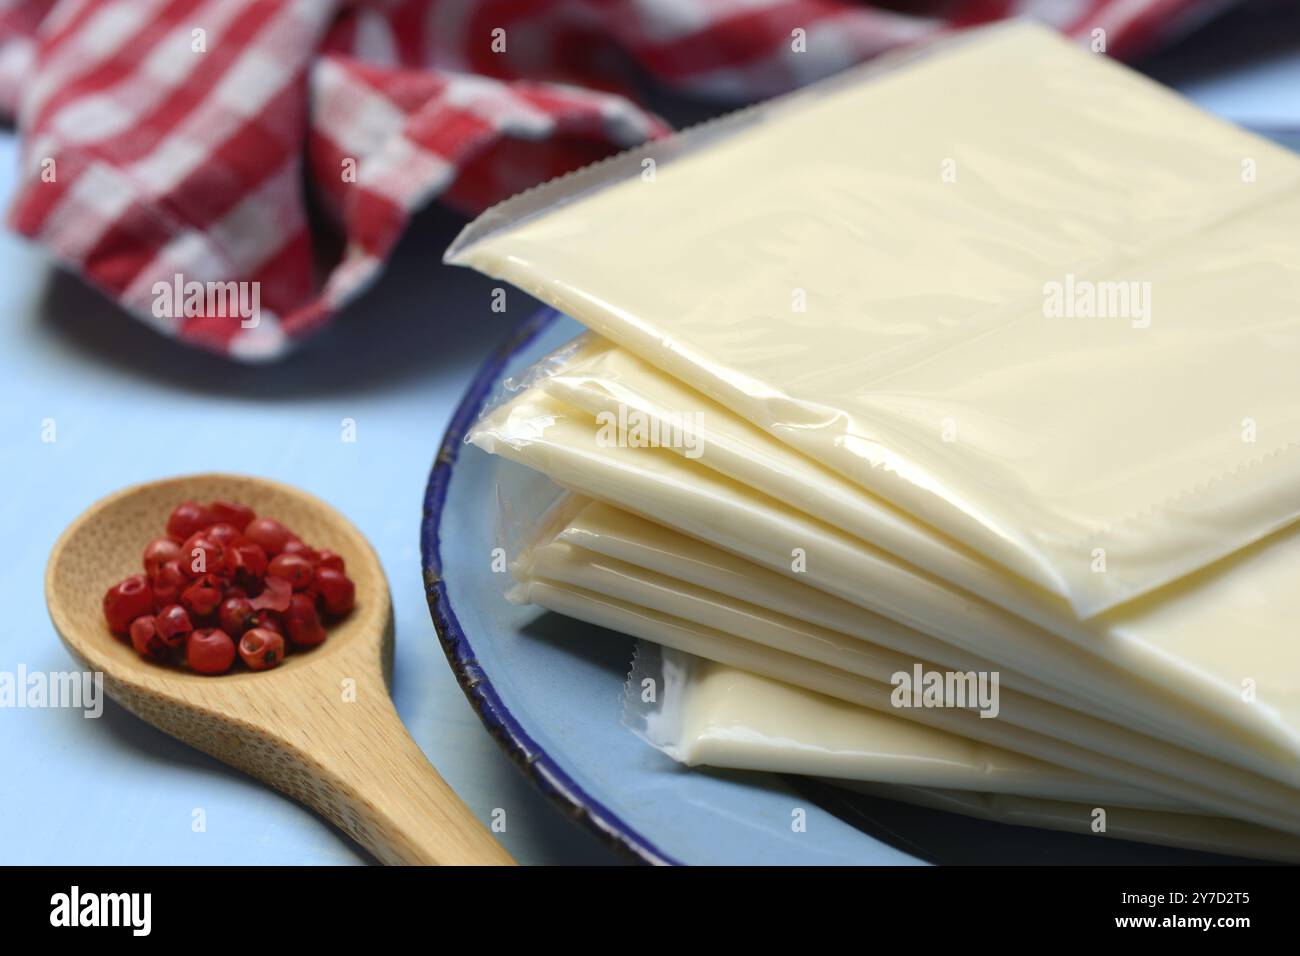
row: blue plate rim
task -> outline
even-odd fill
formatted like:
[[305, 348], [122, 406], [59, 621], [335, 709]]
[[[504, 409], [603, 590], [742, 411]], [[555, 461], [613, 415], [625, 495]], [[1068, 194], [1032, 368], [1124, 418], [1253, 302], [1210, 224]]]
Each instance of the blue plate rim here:
[[654, 844], [587, 792], [537, 744], [503, 702], [480, 663], [450, 601], [445, 583], [440, 545], [440, 528], [453, 468], [467, 435], [506, 364], [562, 315], [555, 310], [543, 307], [521, 323], [478, 369], [455, 412], [442, 439], [426, 486], [421, 525], [421, 558], [424, 586], [432, 620], [445, 654], [460, 687], [486, 729], [534, 785], [572, 819], [595, 834], [600, 841], [635, 862], [659, 865], [677, 865], [681, 862], [660, 851]]

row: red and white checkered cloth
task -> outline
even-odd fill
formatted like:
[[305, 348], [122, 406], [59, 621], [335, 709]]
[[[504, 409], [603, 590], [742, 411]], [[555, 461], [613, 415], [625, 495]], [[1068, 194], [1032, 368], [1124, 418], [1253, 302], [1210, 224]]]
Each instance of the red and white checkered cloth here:
[[[319, 326], [377, 276], [413, 212], [435, 198], [470, 213], [537, 182], [668, 131], [664, 123], [637, 105], [632, 91], [651, 81], [678, 92], [733, 104], [782, 92], [893, 47], [948, 29], [1015, 15], [1032, 16], [1080, 37], [1104, 28], [1110, 54], [1132, 57], [1216, 12], [1232, 0], [956, 0], [891, 4], [891, 10], [835, 0], [117, 0], [0, 0], [0, 115], [13, 115], [23, 138], [21, 179], [8, 221], [138, 316], [170, 336], [251, 362], [276, 358]], [[155, 282], [259, 282], [260, 322], [244, 329], [237, 314], [158, 315]], [[340, 242], [308, 227], [308, 195], [318, 200], [342, 232], [342, 252], [323, 262]], [[791, 49], [794, 29], [806, 31], [806, 53]]]

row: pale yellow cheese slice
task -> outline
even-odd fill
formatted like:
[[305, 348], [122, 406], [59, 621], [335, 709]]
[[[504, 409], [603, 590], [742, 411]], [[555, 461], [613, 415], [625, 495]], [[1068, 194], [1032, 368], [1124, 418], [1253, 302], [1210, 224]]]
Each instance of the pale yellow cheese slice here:
[[[532, 388], [494, 411], [470, 433], [475, 444], [541, 471], [563, 486], [636, 513], [936, 639], [991, 660], [1073, 697], [1095, 702], [1096, 711], [1178, 745], [1294, 786], [1300, 774], [1293, 747], [1294, 725], [1283, 721], [1278, 702], [1263, 696], [1246, 703], [1233, 688], [1178, 666], [1167, 667], [1155, 683], [1141, 668], [1126, 669], [896, 561], [869, 545], [668, 450], [622, 447], [600, 441], [594, 419]], [[794, 572], [790, 556], [799, 551], [807, 556], [806, 570]]]
[[802, 93], [683, 140], [657, 145], [491, 211], [450, 249], [447, 259], [507, 280], [555, 306], [805, 453], [1090, 616], [1164, 585], [1291, 523], [1300, 513], [1300, 244], [1300, 158], [1208, 115], [1124, 67], [1039, 28], [1017, 23], [966, 36], [935, 51]]

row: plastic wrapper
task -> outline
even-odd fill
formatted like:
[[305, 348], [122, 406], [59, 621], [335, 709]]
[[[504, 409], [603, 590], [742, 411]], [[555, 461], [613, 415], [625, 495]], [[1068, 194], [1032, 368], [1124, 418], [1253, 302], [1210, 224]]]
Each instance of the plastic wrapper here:
[[1168, 585], [1292, 523], [1300, 514], [1300, 410], [1294, 379], [1300, 363], [1300, 250], [1293, 238], [1300, 207], [1300, 158], [1216, 119], [1105, 57], [1091, 54], [1038, 27], [1014, 24], [977, 31], [880, 63], [618, 158], [507, 201], [467, 228], [446, 256], [533, 293], [784, 442], [1089, 617]]
[[593, 415], [635, 416], [648, 423], [678, 421], [693, 431], [692, 441], [665, 446], [683, 455], [686, 443], [695, 449], [698, 463], [844, 531], [930, 573], [1131, 670], [1149, 675], [1195, 699], [1211, 694], [1205, 677], [1212, 677], [1227, 708], [1241, 713], [1242, 679], [1264, 675], [1264, 698], [1293, 728], [1299, 718], [1300, 689], [1293, 678], [1300, 672], [1300, 648], [1288, 638], [1289, 623], [1300, 611], [1286, 582], [1300, 576], [1300, 532], [1287, 530], [1186, 581], [1087, 623], [1074, 620], [1062, 604], [1039, 589], [1022, 586], [992, 565], [775, 440], [623, 350], [599, 340], [588, 340], [565, 357], [541, 386], [543, 392]]
[[[1106, 809], [1106, 828], [1100, 836], [1193, 850], [1291, 863], [1300, 862], [1300, 843], [1295, 836], [1237, 820], [1119, 806]], [[1001, 794], [850, 782], [848, 788], [884, 798], [1004, 824], [1040, 828], [1093, 836], [1096, 805]]]
[[[1273, 666], [1245, 672], [1259, 675], [1260, 699], [1245, 703], [1234, 680], [1232, 648], [1214, 644], [1207, 652], [1223, 655], [1222, 676], [1216, 681], [1197, 668], [1179, 666], [1177, 644], [1150, 660], [1165, 665], [1158, 684], [1136, 665], [1126, 669], [905, 565], [865, 543], [714, 472], [700, 463], [662, 448], [639, 448], [601, 440], [593, 418], [534, 389], [497, 409], [471, 431], [473, 442], [544, 473], [561, 485], [642, 516], [753, 563], [946, 644], [981, 657], [1060, 692], [1051, 698], [1084, 703], [1082, 709], [1294, 787], [1297, 774], [1292, 725], [1283, 722], [1273, 701], [1294, 706], [1295, 669], [1278, 669], [1291, 645], [1278, 645]], [[1238, 606], [1191, 605], [1211, 623], [1231, 620]], [[816, 620], [808, 600], [784, 610]], [[898, 629], [885, 626], [878, 641], [898, 641]], [[1254, 593], [1248, 576], [1237, 585], [1247, 602]], [[790, 555], [804, 552], [808, 566], [796, 571]], [[880, 624], [867, 616], [860, 619], [868, 630]], [[1167, 612], [1186, 619], [1196, 614]], [[1194, 589], [1184, 600], [1197, 601]]]
[[644, 641], [639, 641], [624, 692], [624, 724], [649, 743], [685, 765], [790, 773], [813, 776], [1024, 795], [1191, 812], [1187, 804], [1095, 778], [948, 733]]
[[[835, 674], [838, 683], [828, 693], [916, 721], [939, 720], [946, 730], [1111, 778], [1159, 788], [1182, 799], [1189, 783], [1213, 795], [1208, 805], [1220, 811], [1254, 801], [1270, 812], [1295, 818], [1295, 791], [1093, 716], [1086, 711], [1072, 710], [1006, 686], [999, 671], [958, 671], [844, 635], [657, 573], [558, 541], [532, 548], [529, 561], [518, 569], [530, 600], [581, 618], [593, 610], [616, 619], [601, 618], [596, 623], [637, 627], [627, 609], [694, 630], [694, 645], [686, 649], [705, 658], [731, 663], [737, 640], [754, 646], [745, 651], [763, 674], [800, 686], [823, 690], [815, 681]], [[991, 698], [961, 702], [961, 708], [929, 713], [898, 709], [894, 677], [922, 673], [992, 674], [997, 683]], [[577, 514], [571, 527], [586, 525], [585, 511]], [[671, 633], [661, 640], [675, 647]], [[772, 718], [778, 724], [788, 718], [778, 714]], [[998, 724], [989, 730], [975, 725]]]
[[[893, 687], [623, 601], [546, 580], [534, 579], [526, 584], [529, 601], [558, 613], [646, 640], [885, 713], [901, 713], [893, 709]], [[1210, 782], [1181, 780], [1086, 749], [1068, 744], [1000, 720], [982, 720], [966, 711], [948, 708], [906, 710], [908, 720], [1106, 780], [1148, 791], [1169, 800], [1180, 800], [1212, 813], [1292, 833], [1300, 833], [1294, 812], [1264, 806], [1238, 794], [1228, 794]]]
[[[1274, 860], [1300, 861], [1300, 838], [1239, 821], [1193, 813], [1188, 807], [1136, 790], [1091, 779], [1058, 767], [844, 703], [790, 685], [641, 641], [624, 689], [624, 724], [648, 743], [683, 764], [821, 777], [856, 791], [1002, 823], [1031, 826]], [[1098, 808], [1106, 812], [1104, 831], [1094, 830]]]
[[859, 708], [784, 683], [641, 641], [624, 689], [624, 723], [652, 747], [689, 766], [708, 766], [820, 777], [852, 790], [1000, 823], [1095, 834], [1096, 810], [1106, 810], [1104, 837], [1287, 861], [1300, 861], [1300, 837], [1250, 823], [1192, 812], [1184, 805], [1075, 774], [1055, 766]]

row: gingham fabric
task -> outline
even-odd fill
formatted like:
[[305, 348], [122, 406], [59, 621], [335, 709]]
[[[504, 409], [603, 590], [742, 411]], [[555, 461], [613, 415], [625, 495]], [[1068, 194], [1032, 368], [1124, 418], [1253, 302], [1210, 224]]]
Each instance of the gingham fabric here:
[[[891, 10], [833, 0], [55, 0], [0, 0], [0, 113], [14, 117], [22, 138], [20, 184], [7, 221], [139, 317], [168, 335], [246, 361], [274, 360], [314, 330], [377, 276], [413, 211], [436, 198], [470, 214], [514, 192], [667, 131], [666, 125], [635, 102], [648, 83], [729, 106], [785, 91], [888, 49], [946, 30], [1009, 16], [1029, 15], [1080, 37], [1104, 29], [1110, 54], [1132, 58], [1225, 7], [1225, 0], [966, 0], [890, 5]], [[255, 326], [236, 308], [205, 298], [159, 306], [177, 278], [190, 283], [257, 283], [259, 307]], [[307, 222], [312, 200], [325, 210], [343, 239]]]

